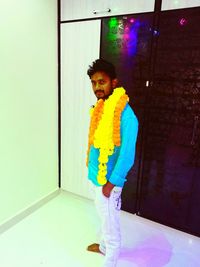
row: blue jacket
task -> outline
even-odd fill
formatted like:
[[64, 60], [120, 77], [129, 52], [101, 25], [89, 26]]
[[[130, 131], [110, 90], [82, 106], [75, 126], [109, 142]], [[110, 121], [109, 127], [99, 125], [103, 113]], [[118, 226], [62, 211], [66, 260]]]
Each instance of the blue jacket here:
[[[127, 181], [126, 177], [128, 172], [134, 163], [135, 155], [136, 142], [138, 131], [138, 121], [132, 109], [128, 103], [121, 114], [121, 147], [115, 147], [113, 155], [109, 156], [109, 159], [107, 165], [107, 173], [106, 177], [108, 181], [116, 186], [123, 187], [126, 180]], [[99, 154], [99, 150], [93, 146], [90, 147], [88, 166], [88, 179], [92, 181], [96, 186], [100, 186], [97, 181], [97, 177], [99, 161], [98, 160]]]

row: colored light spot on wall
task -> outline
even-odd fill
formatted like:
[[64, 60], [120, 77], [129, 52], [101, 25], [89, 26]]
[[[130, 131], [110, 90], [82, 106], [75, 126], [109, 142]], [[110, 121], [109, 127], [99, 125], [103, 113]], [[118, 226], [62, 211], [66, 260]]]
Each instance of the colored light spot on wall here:
[[141, 28], [141, 24], [139, 21], [132, 17], [125, 17], [118, 19], [116, 18], [112, 18], [108, 20], [107, 29], [107, 34], [108, 48], [111, 54], [120, 54], [121, 56], [130, 55], [134, 55], [136, 52], [138, 37], [138, 33], [140, 26]]
[[158, 30], [154, 30], [153, 33], [154, 36], [158, 36], [159, 35], [159, 31]]
[[187, 24], [187, 20], [185, 18], [181, 18], [179, 21], [180, 26], [185, 26]]
[[115, 27], [116, 27], [118, 23], [117, 18], [111, 18], [109, 21], [109, 26], [110, 28]]

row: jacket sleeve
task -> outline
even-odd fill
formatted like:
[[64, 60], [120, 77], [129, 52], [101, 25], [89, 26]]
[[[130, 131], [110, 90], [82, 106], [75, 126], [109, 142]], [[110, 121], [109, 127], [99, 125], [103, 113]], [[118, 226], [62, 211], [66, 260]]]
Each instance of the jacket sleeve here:
[[122, 113], [121, 130], [121, 145], [120, 149], [119, 156], [116, 163], [111, 175], [109, 181], [110, 182], [115, 185], [118, 184], [125, 184], [123, 183], [127, 180], [126, 177], [129, 170], [130, 170], [134, 163], [135, 157], [136, 143], [138, 131], [138, 122], [137, 118], [132, 110], [130, 106], [128, 106], [127, 112]]

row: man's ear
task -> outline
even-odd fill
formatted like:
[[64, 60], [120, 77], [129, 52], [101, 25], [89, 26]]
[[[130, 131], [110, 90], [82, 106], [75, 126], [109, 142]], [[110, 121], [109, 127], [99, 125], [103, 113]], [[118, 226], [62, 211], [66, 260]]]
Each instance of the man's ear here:
[[113, 79], [112, 82], [112, 87], [113, 89], [117, 87], [118, 81], [117, 77], [116, 79]]

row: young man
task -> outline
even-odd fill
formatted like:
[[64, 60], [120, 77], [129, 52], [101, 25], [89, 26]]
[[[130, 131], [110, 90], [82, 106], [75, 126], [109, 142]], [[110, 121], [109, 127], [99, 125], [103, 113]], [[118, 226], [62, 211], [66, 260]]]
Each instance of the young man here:
[[89, 133], [88, 150], [87, 155], [88, 177], [94, 185], [95, 189], [95, 205], [100, 218], [102, 236], [99, 244], [93, 244], [88, 246], [87, 250], [101, 253], [105, 255], [105, 259], [103, 267], [115, 267], [117, 264], [117, 260], [120, 252], [121, 240], [119, 215], [121, 207], [121, 195], [124, 184], [126, 180], [126, 175], [134, 163], [136, 142], [138, 130], [138, 121], [133, 111], [128, 103], [129, 99], [124, 88], [116, 86], [118, 82], [116, 77], [115, 68], [112, 64], [102, 59], [98, 59], [92, 63], [87, 72], [91, 80], [93, 91], [97, 98], [97, 102], [91, 109], [91, 117]]

